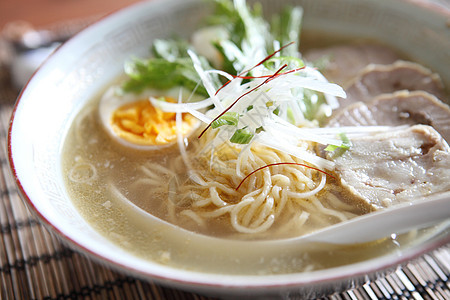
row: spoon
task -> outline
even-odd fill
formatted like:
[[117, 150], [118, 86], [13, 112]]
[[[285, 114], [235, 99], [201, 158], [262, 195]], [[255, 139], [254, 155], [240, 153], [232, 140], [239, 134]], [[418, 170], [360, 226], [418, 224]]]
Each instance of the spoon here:
[[223, 243], [239, 247], [251, 251], [256, 250], [249, 245], [259, 247], [264, 246], [266, 250], [283, 248], [285, 249], [295, 247], [303, 243], [318, 243], [339, 244], [343, 245], [348, 244], [357, 244], [369, 242], [388, 237], [393, 234], [400, 234], [405, 233], [414, 229], [419, 229], [438, 224], [440, 222], [445, 220], [450, 221], [450, 192], [447, 192], [418, 199], [411, 203], [403, 204], [399, 204], [389, 208], [356, 217], [348, 221], [342, 222], [308, 234], [297, 237], [279, 240], [259, 241], [238, 241], [223, 239], [204, 235], [187, 230], [170, 223], [152, 215], [134, 204], [127, 199], [115, 188], [111, 185], [111, 189], [121, 204], [127, 207], [150, 222], [156, 228], [178, 239], [188, 239], [199, 244], [208, 243], [221, 244]]
[[450, 191], [445, 193], [433, 195], [407, 204], [399, 204], [387, 209], [385, 209], [354, 218], [299, 237], [291, 238], [284, 241], [285, 243], [316, 242], [335, 244], [355, 244], [373, 241], [387, 237], [393, 234], [400, 234], [405, 233], [414, 229], [418, 229], [437, 224], [441, 221], [450, 221]]

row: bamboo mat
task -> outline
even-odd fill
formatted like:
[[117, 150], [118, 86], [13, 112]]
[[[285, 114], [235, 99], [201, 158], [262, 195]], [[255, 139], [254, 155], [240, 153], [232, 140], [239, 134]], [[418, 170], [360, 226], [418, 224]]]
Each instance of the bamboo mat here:
[[[212, 299], [200, 295], [189, 293], [143, 281], [113, 271], [88, 259], [64, 246], [33, 217], [19, 197], [18, 192], [9, 170], [6, 149], [6, 137], [11, 110], [18, 93], [12, 86], [8, 69], [0, 60], [0, 139], [1, 143], [0, 156], [1, 162], [0, 185], [1, 192], [0, 211], [0, 299]], [[353, 289], [327, 297], [328, 299], [450, 299], [450, 244], [431, 252], [409, 263], [387, 276]]]

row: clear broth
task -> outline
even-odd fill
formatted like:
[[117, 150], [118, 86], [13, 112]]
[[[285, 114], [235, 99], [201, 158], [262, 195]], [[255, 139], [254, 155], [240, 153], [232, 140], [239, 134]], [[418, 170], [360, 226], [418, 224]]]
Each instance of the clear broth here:
[[[111, 141], [98, 122], [96, 107], [99, 99], [93, 99], [78, 115], [66, 138], [62, 156], [63, 174], [68, 174], [75, 164], [82, 164], [86, 166], [77, 176], [81, 178], [92, 178], [88, 181], [75, 183], [69, 179], [69, 174], [65, 179], [68, 192], [80, 213], [94, 229], [117, 245], [142, 258], [178, 268], [213, 273], [249, 275], [280, 274], [317, 270], [350, 264], [385, 255], [413, 245], [434, 233], [433, 229], [411, 232], [401, 236], [396, 236], [371, 243], [347, 246], [308, 244], [289, 249], [273, 247], [252, 246], [251, 241], [245, 246], [223, 247], [223, 242], [209, 245], [199, 245], [192, 242], [189, 237], [183, 238], [175, 238], [152, 226], [145, 218], [137, 217], [133, 211], [110, 197], [107, 182], [111, 175], [118, 176], [115, 181], [126, 187], [137, 179], [135, 165], [144, 162], [149, 159], [166, 160], [172, 155], [177, 155], [175, 149], [169, 149], [156, 153], [148, 153], [126, 149]], [[155, 197], [147, 198], [148, 207], [141, 207], [147, 210], [157, 212], [160, 205], [156, 194]], [[305, 35], [302, 43], [322, 46], [330, 44], [330, 40], [324, 44], [312, 40], [311, 36]], [[210, 235], [219, 235], [222, 233], [212, 231]], [[88, 165], [95, 166], [95, 173]]]

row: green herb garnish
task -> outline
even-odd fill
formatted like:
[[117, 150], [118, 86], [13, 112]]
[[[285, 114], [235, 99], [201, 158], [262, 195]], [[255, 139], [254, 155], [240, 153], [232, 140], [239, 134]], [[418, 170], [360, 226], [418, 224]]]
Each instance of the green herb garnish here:
[[214, 129], [215, 129], [224, 125], [228, 125], [237, 126], [239, 119], [239, 114], [236, 112], [227, 112], [224, 114], [219, 118], [213, 122], [211, 124], [211, 128]]
[[333, 152], [334, 151], [337, 149], [347, 150], [351, 147], [351, 143], [345, 133], [340, 133], [339, 135], [340, 139], [341, 137], [342, 143], [341, 145], [328, 145], [325, 149], [325, 151]]
[[252, 139], [254, 135], [254, 134], [249, 131], [248, 129], [244, 128], [240, 129], [237, 129], [233, 135], [230, 139], [230, 142], [240, 144], [248, 144]]
[[262, 127], [264, 126], [259, 126], [261, 127], [256, 128], [255, 132], [257, 133], [255, 134], [258, 134], [263, 131], [264, 131], [266, 130]]

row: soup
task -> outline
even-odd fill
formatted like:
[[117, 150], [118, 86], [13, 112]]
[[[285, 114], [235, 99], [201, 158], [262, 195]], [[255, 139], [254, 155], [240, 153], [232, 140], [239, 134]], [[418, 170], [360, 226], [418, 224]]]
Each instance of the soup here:
[[[190, 71], [196, 71], [203, 86], [183, 81], [185, 90], [181, 93], [171, 87], [141, 88], [139, 80], [133, 80], [144, 63], [138, 62], [132, 66], [131, 79], [120, 79], [80, 112], [66, 140], [63, 162], [68, 189], [82, 215], [101, 232], [128, 250], [149, 259], [184, 268], [227, 273], [281, 273], [313, 270], [362, 260], [391, 251], [400, 245], [407, 245], [426, 231], [364, 245], [341, 247], [326, 245], [305, 245], [299, 249], [263, 250], [256, 241], [273, 240], [297, 236], [403, 201], [428, 187], [421, 182], [416, 185], [395, 187], [379, 201], [377, 184], [386, 179], [383, 174], [363, 173], [356, 167], [342, 168], [357, 150], [367, 148], [365, 135], [383, 141], [395, 139], [408, 140], [412, 136], [418, 140], [412, 149], [421, 149], [423, 155], [417, 160], [416, 152], [405, 154], [418, 167], [429, 153], [437, 153], [448, 160], [448, 146], [443, 138], [445, 123], [434, 124], [434, 119], [405, 129], [401, 124], [417, 124], [414, 111], [399, 111], [398, 123], [376, 124], [369, 126], [342, 125], [341, 115], [356, 115], [361, 108], [372, 113], [380, 107], [378, 95], [369, 94], [370, 101], [337, 105], [345, 95], [339, 86], [329, 82], [318, 72], [317, 67], [356, 95], [360, 92], [357, 88], [367, 78], [385, 72], [411, 72], [432, 78], [422, 91], [396, 92], [410, 87], [397, 83], [388, 85], [391, 103], [403, 103], [420, 97], [447, 112], [448, 107], [431, 95], [440, 93], [440, 83], [436, 75], [415, 64], [396, 61], [401, 58], [390, 49], [369, 43], [326, 47], [329, 53], [305, 52], [304, 61], [294, 57], [297, 50], [290, 43], [280, 44], [272, 50], [261, 50], [262, 45], [254, 45], [255, 61], [228, 66], [227, 73], [205, 69], [202, 58], [194, 52], [180, 56], [179, 66], [191, 61]], [[178, 240], [154, 227], [143, 216], [137, 217], [131, 202], [147, 213], [191, 232], [231, 241], [242, 240], [256, 242], [232, 249], [219, 249], [219, 242], [208, 247], [191, 244], [189, 238]], [[342, 51], [362, 53], [360, 67], [345, 75], [333, 66]], [[174, 63], [167, 56], [170, 43], [155, 42], [156, 58]], [[360, 186], [351, 181], [352, 177], [371, 175], [373, 180]], [[438, 190], [428, 189], [427, 195], [447, 191], [449, 187], [443, 183]], [[367, 70], [365, 66], [373, 63], [389, 67], [388, 71], [382, 68]], [[403, 157], [381, 162], [396, 167]], [[113, 112], [117, 124], [104, 117], [106, 112]], [[143, 108], [135, 101], [144, 99], [151, 108]], [[299, 9], [290, 11], [292, 20], [299, 17]], [[213, 51], [210, 61], [214, 63], [217, 53]], [[374, 93], [386, 94], [384, 87]], [[140, 122], [144, 115], [151, 123]], [[219, 53], [226, 54], [224, 43]], [[382, 57], [368, 55], [382, 52]], [[202, 31], [199, 39], [209, 35]], [[441, 172], [447, 177], [448, 167]], [[247, 10], [241, 7], [241, 16]], [[367, 193], [367, 186], [374, 189]], [[173, 64], [165, 64], [167, 70]], [[217, 81], [218, 76], [226, 79]]]

